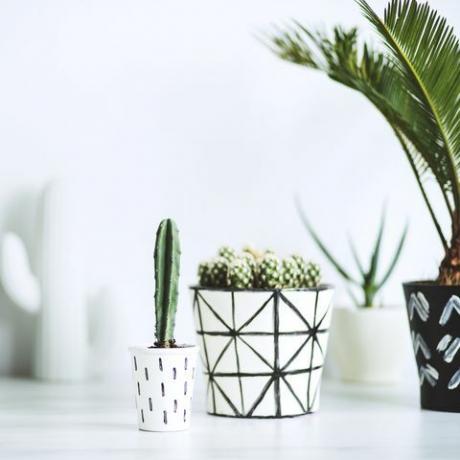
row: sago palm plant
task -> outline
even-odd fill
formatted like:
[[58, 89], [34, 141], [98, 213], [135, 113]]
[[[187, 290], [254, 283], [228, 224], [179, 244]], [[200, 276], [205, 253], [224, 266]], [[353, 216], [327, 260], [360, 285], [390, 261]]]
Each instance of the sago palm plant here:
[[[386, 48], [382, 51], [373, 49], [368, 44], [359, 42], [357, 30], [334, 27], [331, 36], [310, 30], [298, 22], [269, 34], [269, 47], [282, 59], [324, 72], [332, 79], [361, 93], [380, 111], [395, 133], [409, 162], [444, 249], [444, 256], [440, 264], [437, 282], [446, 285], [460, 285], [460, 51], [459, 42], [453, 30], [441, 16], [426, 3], [421, 4], [415, 0], [391, 0], [381, 19], [365, 0], [356, 0], [368, 21], [374, 26]], [[432, 193], [426, 188], [426, 179], [432, 177], [438, 185], [443, 198], [441, 206], [434, 207]], [[442, 206], [447, 211], [451, 224], [451, 233], [448, 237], [439, 222], [443, 211]]]

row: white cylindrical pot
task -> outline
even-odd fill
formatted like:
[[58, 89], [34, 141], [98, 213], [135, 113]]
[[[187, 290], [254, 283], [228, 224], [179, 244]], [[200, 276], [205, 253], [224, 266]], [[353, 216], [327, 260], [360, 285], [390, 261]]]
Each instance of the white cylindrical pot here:
[[333, 289], [325, 285], [315, 289], [235, 290], [192, 287], [194, 313], [202, 360], [207, 381], [207, 409], [210, 414], [223, 416], [251, 418], [271, 418], [290, 417], [315, 412], [319, 406], [319, 394], [322, 369], [326, 352], [329, 326], [332, 310]]
[[134, 382], [135, 397], [138, 419], [138, 426], [140, 430], [153, 431], [178, 431], [188, 429], [190, 424], [191, 414], [191, 404], [194, 386], [197, 346], [183, 346], [175, 348], [151, 348], [141, 347], [130, 347]]
[[330, 347], [332, 363], [343, 380], [366, 383], [385, 384], [397, 383], [401, 378], [408, 347], [407, 320], [405, 311], [401, 308], [336, 308], [331, 327]]

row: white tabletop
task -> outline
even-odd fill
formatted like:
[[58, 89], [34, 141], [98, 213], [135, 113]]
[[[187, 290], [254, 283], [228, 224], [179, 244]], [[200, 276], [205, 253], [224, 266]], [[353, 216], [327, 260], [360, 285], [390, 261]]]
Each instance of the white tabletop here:
[[0, 379], [0, 459], [106, 459], [201, 459], [316, 459], [437, 459], [460, 459], [460, 414], [428, 412], [419, 410], [417, 388], [359, 386], [328, 381], [323, 383], [321, 409], [317, 414], [282, 420], [256, 420], [224, 418], [209, 416], [204, 411], [202, 392], [196, 395], [191, 430], [187, 432], [165, 433], [138, 432], [136, 425], [136, 415], [128, 384], [100, 384], [57, 385], [24, 380]]

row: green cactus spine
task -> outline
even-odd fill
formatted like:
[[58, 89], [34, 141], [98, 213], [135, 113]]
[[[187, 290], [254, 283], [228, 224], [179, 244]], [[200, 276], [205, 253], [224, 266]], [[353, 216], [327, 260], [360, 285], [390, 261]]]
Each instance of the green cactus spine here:
[[282, 265], [281, 276], [282, 286], [288, 288], [296, 288], [301, 286], [300, 279], [299, 281], [300, 275], [300, 269], [296, 260], [292, 257], [289, 257], [282, 260]]
[[235, 258], [232, 262], [229, 267], [228, 275], [229, 281], [229, 285], [234, 288], [241, 289], [247, 289], [252, 287], [254, 280], [254, 274], [249, 264], [245, 258]]
[[281, 287], [281, 281], [282, 268], [281, 263], [278, 257], [272, 253], [266, 253], [260, 261], [258, 268], [258, 281], [257, 283], [258, 287], [272, 289]]
[[232, 248], [228, 246], [224, 246], [220, 248], [218, 252], [218, 256], [223, 258], [227, 260], [230, 264], [236, 257], [236, 251]]
[[307, 287], [305, 280], [307, 275], [307, 263], [305, 259], [301, 256], [297, 254], [295, 254], [291, 256], [294, 261], [295, 261], [299, 270], [298, 273], [297, 287], [303, 288]]
[[256, 276], [257, 272], [257, 261], [255, 258], [251, 253], [247, 252], [244, 252], [238, 257], [244, 260], [249, 266], [252, 272], [254, 277]]
[[212, 278], [211, 269], [212, 267], [210, 262], [204, 261], [199, 264], [198, 271], [199, 282], [200, 286], [203, 286], [208, 287], [212, 285]]
[[319, 265], [312, 262], [309, 262], [306, 267], [306, 275], [305, 273], [304, 283], [306, 287], [311, 288], [317, 287], [320, 284], [321, 280], [321, 271]]
[[211, 277], [211, 287], [227, 287], [229, 283], [228, 276], [229, 264], [228, 260], [222, 257], [218, 257], [211, 261], [210, 275]]
[[163, 219], [160, 224], [157, 231], [154, 256], [155, 264], [155, 303], [156, 325], [156, 346], [163, 347], [170, 347], [174, 345], [174, 328], [178, 297], [178, 285], [180, 265], [180, 246], [177, 226], [172, 219]]

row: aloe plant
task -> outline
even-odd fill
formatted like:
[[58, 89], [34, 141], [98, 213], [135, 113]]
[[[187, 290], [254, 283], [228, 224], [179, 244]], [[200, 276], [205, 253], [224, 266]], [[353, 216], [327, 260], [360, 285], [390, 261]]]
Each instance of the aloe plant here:
[[[460, 47], [458, 39], [445, 19], [427, 4], [413, 0], [391, 0], [381, 19], [365, 0], [355, 0], [360, 6], [365, 17], [374, 27], [385, 45], [384, 51], [374, 50], [367, 43], [359, 42], [356, 28], [346, 30], [341, 27], [335, 27], [331, 35], [313, 31], [298, 22], [269, 34], [268, 46], [282, 59], [323, 72], [332, 79], [364, 95], [380, 112], [391, 126], [408, 160], [443, 247], [444, 255], [439, 267], [437, 282], [444, 285], [460, 285]], [[426, 180], [433, 179], [439, 187], [443, 200], [435, 206], [431, 190], [426, 187]], [[449, 217], [451, 230], [448, 238], [440, 222], [445, 212]]]
[[178, 298], [178, 287], [180, 264], [180, 246], [177, 226], [172, 219], [163, 219], [160, 224], [157, 231], [154, 255], [155, 269], [155, 304], [156, 326], [155, 334], [156, 338], [155, 346], [168, 348], [175, 345], [174, 334], [174, 329]]
[[[306, 229], [320, 250], [342, 278], [349, 286], [347, 291], [355, 305], [359, 307], [370, 308], [375, 306], [375, 300], [377, 295], [391, 276], [396, 266], [401, 254], [407, 235], [408, 225], [405, 226], [394, 253], [387, 268], [379, 279], [378, 276], [382, 241], [385, 227], [385, 210], [382, 215], [377, 235], [369, 260], [368, 268], [362, 263], [359, 257], [355, 246], [351, 238], [349, 238], [349, 244], [351, 253], [356, 265], [357, 270], [359, 274], [359, 278], [356, 277], [340, 263], [336, 259], [320, 238], [305, 214], [298, 199], [296, 203], [299, 214]], [[362, 290], [362, 300], [358, 299], [353, 292], [353, 288]]]

